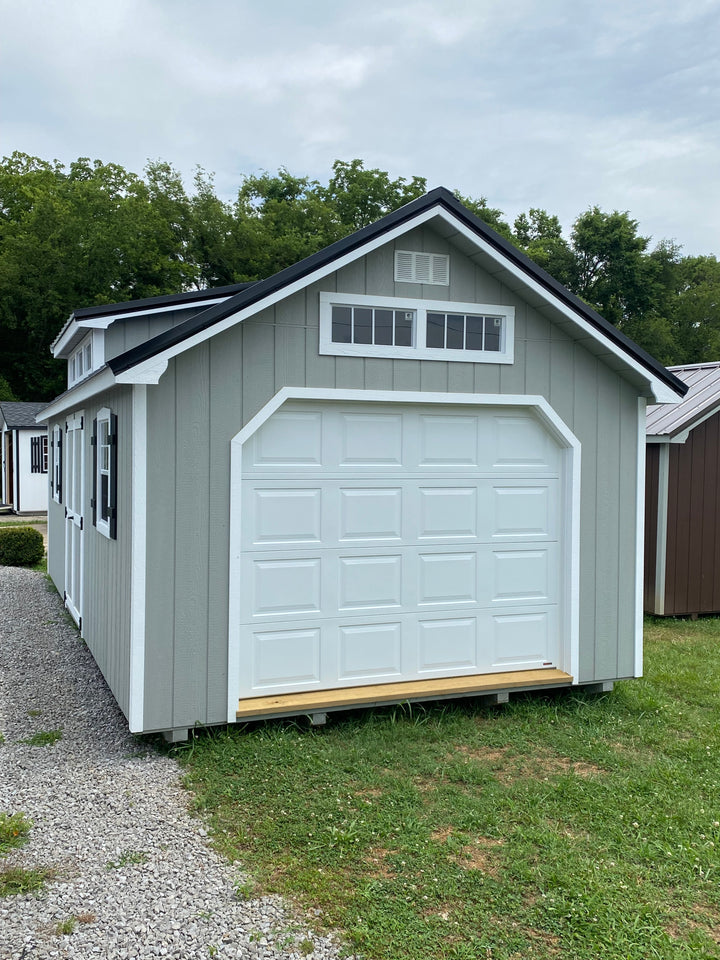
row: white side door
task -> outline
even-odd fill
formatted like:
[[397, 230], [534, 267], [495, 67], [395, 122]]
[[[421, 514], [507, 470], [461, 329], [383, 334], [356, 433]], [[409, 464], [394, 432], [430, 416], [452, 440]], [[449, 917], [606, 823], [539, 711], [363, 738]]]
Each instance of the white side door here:
[[66, 527], [65, 546], [66, 551], [65, 564], [65, 605], [78, 626], [82, 627], [82, 605], [83, 585], [82, 581], [83, 559], [83, 535], [84, 471], [84, 418], [82, 413], [76, 413], [66, 421], [65, 456], [65, 523]]

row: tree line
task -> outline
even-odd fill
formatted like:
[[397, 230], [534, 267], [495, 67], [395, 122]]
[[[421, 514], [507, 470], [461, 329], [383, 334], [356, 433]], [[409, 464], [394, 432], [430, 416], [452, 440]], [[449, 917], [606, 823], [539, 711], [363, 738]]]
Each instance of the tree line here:
[[[168, 162], [149, 162], [140, 176], [115, 164], [81, 158], [67, 165], [16, 152], [0, 162], [0, 399], [49, 400], [65, 388], [65, 365], [51, 358], [50, 346], [74, 308], [265, 278], [427, 192], [425, 177], [391, 179], [387, 172], [366, 168], [362, 160], [336, 161], [327, 184], [286, 171], [242, 177], [235, 201], [219, 199], [212, 175], [198, 167], [188, 192], [179, 173]], [[557, 216], [533, 207], [511, 223], [484, 199], [456, 195], [467, 207], [663, 363], [674, 364], [720, 359], [720, 266], [714, 256], [684, 257], [675, 242], [662, 241], [652, 248], [628, 212], [605, 212], [595, 205], [579, 215], [566, 237]]]

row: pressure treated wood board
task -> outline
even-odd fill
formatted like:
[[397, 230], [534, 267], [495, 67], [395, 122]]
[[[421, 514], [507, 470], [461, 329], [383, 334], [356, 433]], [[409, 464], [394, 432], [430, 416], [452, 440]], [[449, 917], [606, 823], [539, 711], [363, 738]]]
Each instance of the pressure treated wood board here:
[[573, 678], [565, 672], [553, 669], [508, 672], [383, 684], [240, 699], [236, 716], [239, 720], [274, 715], [307, 713], [346, 706], [350, 709], [354, 706], [438, 697], [492, 693], [496, 691], [570, 684]]

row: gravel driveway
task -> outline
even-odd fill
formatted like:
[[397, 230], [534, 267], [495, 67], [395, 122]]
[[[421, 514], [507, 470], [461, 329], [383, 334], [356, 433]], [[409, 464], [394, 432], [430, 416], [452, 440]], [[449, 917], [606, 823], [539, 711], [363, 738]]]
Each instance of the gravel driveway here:
[[[242, 876], [239, 866], [220, 860], [208, 846], [202, 822], [187, 815], [187, 796], [179, 784], [179, 767], [173, 760], [153, 753], [144, 740], [129, 735], [125, 721], [83, 642], [63, 611], [61, 600], [41, 573], [0, 566], [0, 733], [0, 812], [24, 812], [34, 823], [27, 843], [0, 863], [53, 869], [58, 872], [39, 894], [0, 898], [0, 957], [7, 960], [59, 957], [150, 958], [245, 958], [336, 957], [336, 948], [327, 938], [317, 937], [276, 898], [241, 900], [234, 891]], [[62, 730], [62, 738], [51, 746], [31, 746], [22, 742], [38, 732]], [[57, 925], [77, 917], [71, 934], [58, 934]]]

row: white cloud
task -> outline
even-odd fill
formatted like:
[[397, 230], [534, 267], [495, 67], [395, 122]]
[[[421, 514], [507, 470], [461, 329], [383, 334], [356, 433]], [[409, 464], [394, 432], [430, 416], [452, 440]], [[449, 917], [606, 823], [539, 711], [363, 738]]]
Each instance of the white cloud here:
[[367, 0], [362, 5], [321, 0], [278, 0], [270, 7], [251, 0], [117, 0], [66, 0], [61, 4], [0, 0], [4, 39], [0, 70], [0, 129], [3, 154], [16, 149], [67, 162], [84, 154], [140, 170], [148, 157], [167, 159], [190, 177], [196, 163], [217, 172], [217, 187], [232, 196], [243, 173], [286, 166], [295, 173], [326, 179], [334, 159], [358, 157], [397, 176], [421, 175], [503, 208], [509, 219], [530, 206], [544, 207], [567, 223], [590, 204], [629, 210], [646, 234], [676, 237], [691, 252], [717, 251], [719, 130], [720, 4], [715, 0], [680, 5], [674, 0], [611, 0], [601, 5], [579, 5], [568, 0], [515, 0]]

